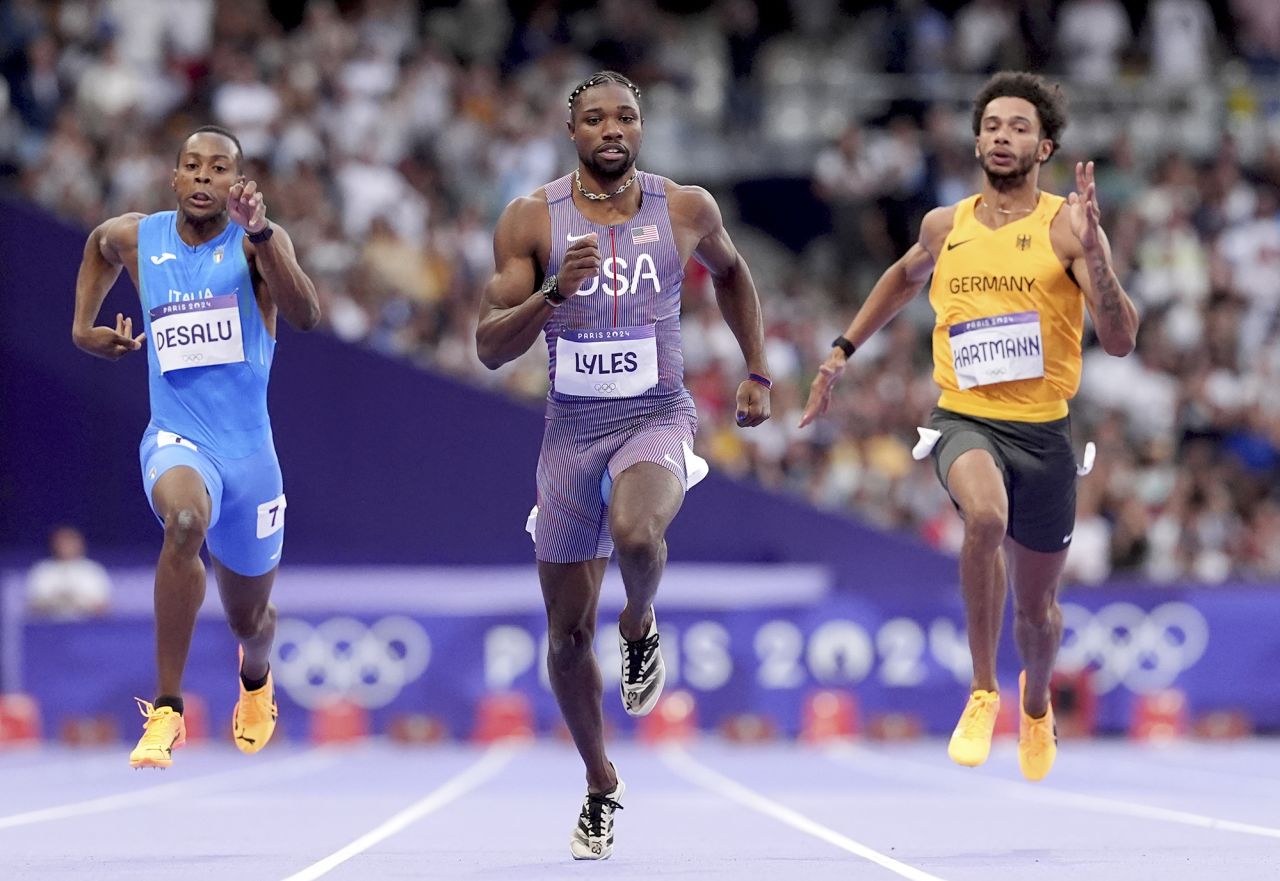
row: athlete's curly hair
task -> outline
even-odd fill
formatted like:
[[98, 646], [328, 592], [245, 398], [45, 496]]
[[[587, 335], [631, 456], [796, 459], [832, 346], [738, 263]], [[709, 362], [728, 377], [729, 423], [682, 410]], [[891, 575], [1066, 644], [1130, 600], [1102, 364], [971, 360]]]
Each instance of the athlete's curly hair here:
[[584, 91], [589, 88], [610, 83], [616, 83], [627, 87], [634, 93], [638, 105], [641, 95], [641, 90], [623, 74], [609, 70], [602, 70], [591, 75], [575, 87], [570, 94], [567, 102], [571, 120], [577, 97]]
[[1040, 121], [1042, 137], [1051, 141], [1054, 146], [1050, 156], [1061, 146], [1060, 136], [1067, 123], [1066, 98], [1059, 85], [1049, 83], [1041, 77], [1030, 73], [1005, 71], [993, 75], [983, 87], [974, 100], [972, 121], [974, 136], [980, 133], [982, 120], [986, 107], [992, 100], [1002, 97], [1016, 97], [1026, 100], [1035, 106]]

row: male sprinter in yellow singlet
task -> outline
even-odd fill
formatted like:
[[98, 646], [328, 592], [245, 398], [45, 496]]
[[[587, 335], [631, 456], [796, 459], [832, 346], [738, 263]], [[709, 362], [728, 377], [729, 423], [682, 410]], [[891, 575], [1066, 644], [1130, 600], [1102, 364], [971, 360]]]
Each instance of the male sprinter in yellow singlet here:
[[973, 666], [972, 693], [949, 743], [949, 756], [960, 765], [977, 766], [986, 761], [999, 706], [995, 661], [1007, 589], [1006, 562], [1013, 582], [1016, 642], [1021, 657], [1019, 763], [1027, 779], [1041, 780], [1053, 766], [1057, 748], [1048, 685], [1063, 631], [1056, 595], [1074, 525], [1076, 475], [1067, 407], [1080, 382], [1084, 306], [1088, 306], [1101, 346], [1118, 358], [1134, 350], [1139, 315], [1114, 275], [1107, 238], [1101, 230], [1092, 163], [1076, 165], [1076, 190], [1065, 199], [1038, 190], [1038, 168], [1056, 151], [1066, 119], [1061, 90], [1028, 73], [994, 75], [974, 101], [975, 154], [987, 178], [980, 194], [926, 214], [917, 244], [885, 272], [813, 380], [801, 427], [826, 411], [834, 385], [855, 349], [899, 312], [932, 274], [929, 298], [937, 316], [933, 336], [934, 378], [942, 392], [931, 421], [938, 435], [933, 451], [937, 472], [965, 521], [960, 573]]

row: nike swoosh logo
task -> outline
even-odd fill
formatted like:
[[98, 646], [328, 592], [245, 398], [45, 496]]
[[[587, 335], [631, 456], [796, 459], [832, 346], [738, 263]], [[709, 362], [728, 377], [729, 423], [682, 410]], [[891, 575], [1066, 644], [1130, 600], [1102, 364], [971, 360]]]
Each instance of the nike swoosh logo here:
[[964, 240], [959, 242], [952, 243], [948, 243], [946, 247], [948, 251], [952, 250], [955, 248], [972, 241], [972, 239], [968, 240]]
[[1073, 532], [1064, 537], [1062, 541], [1063, 544], [1069, 543], [1073, 536]]
[[668, 454], [664, 455], [665, 460], [670, 462], [678, 467], [679, 463]]
[[589, 236], [594, 235], [594, 233], [589, 233], [578, 235], [570, 234], [566, 234], [567, 242], [573, 242], [577, 240], [585, 238]]
[[170, 260], [177, 260], [176, 254], [165, 252], [158, 256], [151, 256], [151, 262], [155, 265], [160, 265]]

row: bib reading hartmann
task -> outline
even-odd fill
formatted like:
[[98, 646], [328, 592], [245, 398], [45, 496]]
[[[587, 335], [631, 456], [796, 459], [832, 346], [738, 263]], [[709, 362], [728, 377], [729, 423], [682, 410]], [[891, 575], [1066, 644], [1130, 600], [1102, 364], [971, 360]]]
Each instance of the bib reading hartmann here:
[[205, 299], [188, 300], [163, 304], [150, 309], [152, 338], [162, 374], [173, 370], [241, 362], [245, 359], [237, 295], [233, 293]]
[[653, 325], [637, 327], [618, 327], [584, 330], [564, 330], [556, 341], [556, 370], [554, 376], [554, 388], [557, 393], [582, 397], [605, 398], [626, 398], [638, 396], [658, 383], [656, 332]]
[[1027, 311], [970, 320], [951, 326], [949, 332], [954, 371], [959, 389], [1044, 377], [1044, 357], [1039, 312]]

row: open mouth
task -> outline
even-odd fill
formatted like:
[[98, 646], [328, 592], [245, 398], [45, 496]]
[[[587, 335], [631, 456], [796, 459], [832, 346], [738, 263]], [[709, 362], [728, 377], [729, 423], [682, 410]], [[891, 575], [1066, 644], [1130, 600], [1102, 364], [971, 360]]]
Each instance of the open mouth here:
[[599, 156], [608, 159], [623, 159], [628, 155], [626, 149], [622, 147], [614, 145], [609, 145], [600, 148], [596, 151]]
[[198, 192], [188, 196], [188, 201], [201, 206], [211, 206], [214, 202], [213, 198], [208, 193]]

